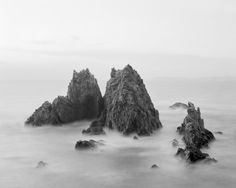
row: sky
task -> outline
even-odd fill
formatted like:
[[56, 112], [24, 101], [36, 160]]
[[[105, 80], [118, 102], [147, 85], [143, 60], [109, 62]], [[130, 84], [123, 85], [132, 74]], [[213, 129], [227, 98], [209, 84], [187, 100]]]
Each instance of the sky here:
[[88, 67], [98, 78], [108, 79], [111, 67], [121, 68], [129, 63], [147, 79], [158, 77], [236, 77], [236, 1], [232, 0], [159, 0], [42, 0], [0, 0], [0, 80], [19, 79], [67, 79], [71, 76], [73, 69], [80, 70]]

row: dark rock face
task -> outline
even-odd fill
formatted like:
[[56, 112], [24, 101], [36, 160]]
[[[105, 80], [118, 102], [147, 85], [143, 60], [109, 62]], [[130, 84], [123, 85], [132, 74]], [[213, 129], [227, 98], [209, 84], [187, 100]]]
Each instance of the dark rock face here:
[[75, 149], [80, 150], [84, 150], [93, 149], [97, 147], [99, 145], [103, 145], [103, 143], [93, 140], [89, 140], [89, 141], [84, 140], [84, 141], [81, 140], [77, 142], [75, 146]]
[[59, 120], [56, 113], [53, 108], [51, 103], [47, 101], [43, 103], [41, 107], [40, 107], [36, 110], [35, 111], [32, 116], [31, 116], [27, 119], [26, 124], [31, 124], [37, 126], [39, 126], [43, 124], [58, 124], [59, 122]]
[[188, 103], [188, 111], [187, 109], [188, 114], [185, 118], [183, 123], [182, 126], [177, 128], [178, 132], [183, 135], [183, 141], [184, 141], [186, 145], [186, 149], [179, 148], [176, 154], [186, 158], [187, 161], [194, 162], [204, 159], [207, 157], [209, 157], [208, 154], [203, 153], [199, 150], [203, 147], [208, 147], [208, 143], [215, 139], [213, 133], [208, 130], [204, 128], [204, 122], [202, 118], [201, 117], [201, 113], [199, 108], [195, 109], [194, 104], [190, 103]]
[[170, 106], [169, 108], [174, 109], [188, 109], [188, 105], [180, 102], [176, 102], [176, 103]]
[[[126, 135], [133, 133], [137, 133], [139, 135], [149, 135], [155, 130], [163, 126], [162, 125], [159, 119], [159, 115], [158, 111], [154, 107], [154, 106], [142, 80], [137, 72], [128, 64], [123, 70], [118, 70], [112, 69], [111, 74], [111, 79], [107, 83], [106, 90], [104, 98], [104, 110], [100, 118], [95, 121], [99, 127], [107, 127], [111, 129], [116, 129]], [[94, 122], [91, 125], [93, 126]]]
[[98, 117], [103, 107], [103, 102], [100, 90], [96, 80], [92, 74], [86, 69], [78, 73], [74, 70], [73, 77], [68, 88], [67, 96], [60, 96], [55, 99], [52, 104], [48, 102], [46, 102], [34, 112], [32, 116], [27, 119], [26, 124], [31, 124], [36, 126], [40, 126], [46, 124], [50, 124], [55, 125], [65, 123], [69, 123], [77, 120], [88, 119], [92, 119]]

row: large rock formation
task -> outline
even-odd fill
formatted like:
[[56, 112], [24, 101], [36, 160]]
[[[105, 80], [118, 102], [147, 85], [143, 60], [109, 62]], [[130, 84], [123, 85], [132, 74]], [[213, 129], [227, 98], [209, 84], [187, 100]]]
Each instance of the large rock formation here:
[[78, 120], [87, 119], [91, 119], [95, 118], [99, 116], [102, 109], [103, 103], [101, 93], [97, 81], [91, 73], [87, 69], [80, 72], [79, 73], [74, 70], [73, 77], [68, 87], [67, 96], [60, 96], [55, 99], [52, 104], [47, 101], [33, 113], [33, 115], [27, 119], [26, 124], [31, 124], [36, 126], [40, 126], [46, 124], [51, 124], [55, 125], [59, 124], [72, 122]]
[[162, 125], [159, 119], [159, 115], [158, 111], [154, 107], [154, 106], [142, 80], [137, 72], [128, 64], [123, 70], [116, 70], [113, 68], [111, 72], [111, 78], [107, 83], [106, 90], [104, 98], [104, 110], [102, 114], [99, 119], [95, 120], [91, 125], [89, 129], [82, 132], [93, 134], [93, 130], [98, 130], [94, 127], [98, 127], [100, 131], [102, 127], [106, 127], [112, 129], [116, 129], [124, 134], [136, 133], [139, 135], [149, 135], [155, 130], [163, 126]]
[[188, 161], [193, 162], [207, 158], [209, 155], [205, 153], [203, 153], [199, 150], [203, 147], [207, 147], [209, 142], [213, 140], [214, 140], [214, 135], [209, 130], [205, 129], [204, 125], [204, 121], [201, 117], [201, 115], [200, 108], [195, 109], [195, 105], [189, 102], [187, 111], [188, 113], [184, 120], [181, 127], [178, 127], [177, 130], [179, 133], [183, 135], [183, 140], [186, 145], [186, 149], [179, 148], [177, 152], [177, 155], [181, 155], [183, 157]]

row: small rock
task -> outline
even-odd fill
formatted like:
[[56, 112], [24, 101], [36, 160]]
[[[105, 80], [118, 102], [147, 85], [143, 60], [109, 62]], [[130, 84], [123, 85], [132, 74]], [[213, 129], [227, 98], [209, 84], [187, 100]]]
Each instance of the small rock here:
[[82, 134], [98, 135], [104, 135], [105, 133], [104, 129], [103, 131], [103, 127], [100, 122], [101, 121], [96, 120], [94, 121], [93, 121], [88, 129], [82, 131]]
[[77, 142], [75, 146], [75, 149], [80, 150], [94, 149], [95, 148], [99, 145], [104, 145], [103, 141], [98, 141], [92, 140], [86, 141], [88, 140], [81, 140]]
[[36, 167], [37, 168], [42, 168], [47, 166], [48, 164], [47, 163], [43, 161], [39, 161]]
[[138, 140], [139, 138], [136, 136], [133, 137], [134, 140]]
[[173, 139], [172, 141], [172, 145], [175, 147], [179, 146], [179, 143], [177, 139]]
[[151, 169], [156, 169], [160, 167], [155, 164], [154, 163], [151, 167]]
[[219, 131], [215, 132], [215, 134], [223, 135], [223, 132]]

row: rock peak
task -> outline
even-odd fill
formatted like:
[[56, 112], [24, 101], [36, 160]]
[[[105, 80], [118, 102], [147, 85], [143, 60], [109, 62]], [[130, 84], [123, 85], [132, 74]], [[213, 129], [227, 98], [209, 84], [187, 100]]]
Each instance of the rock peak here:
[[[88, 132], [90, 133], [94, 130], [99, 130], [101, 132], [101, 127], [107, 127], [111, 129], [116, 129], [124, 134], [136, 133], [139, 135], [149, 135], [155, 130], [161, 127], [161, 123], [159, 119], [159, 113], [155, 108], [148, 93], [142, 80], [137, 72], [129, 65], [123, 68], [125, 69], [119, 70], [112, 69], [111, 74], [111, 79], [107, 82], [106, 91], [104, 97], [104, 104], [105, 108], [101, 117], [97, 120], [92, 123]], [[99, 128], [95, 128], [97, 124]]]
[[91, 119], [95, 118], [100, 115], [101, 110], [102, 106], [102, 98], [100, 90], [96, 80], [94, 76], [90, 73], [89, 69], [85, 69], [79, 72], [75, 70], [73, 72], [73, 77], [69, 84], [68, 89], [67, 96], [60, 96], [54, 99], [53, 103], [45, 102], [41, 107], [36, 110], [33, 114], [26, 122], [26, 124], [32, 124], [37, 126], [47, 124], [57, 124], [68, 123], [79, 120], [87, 119]]

